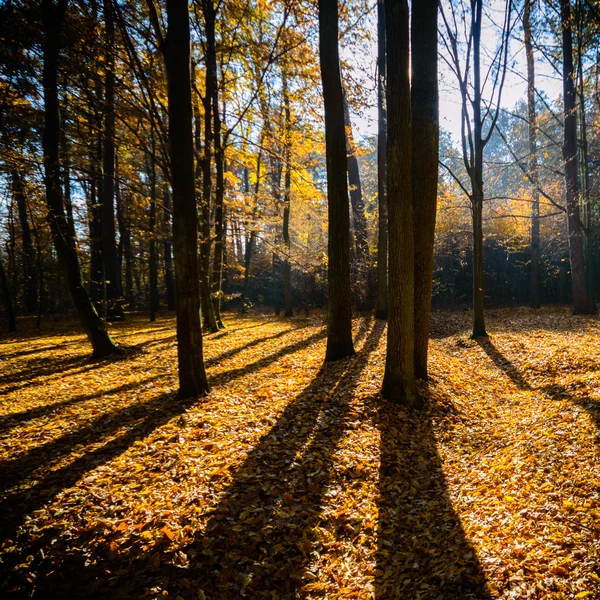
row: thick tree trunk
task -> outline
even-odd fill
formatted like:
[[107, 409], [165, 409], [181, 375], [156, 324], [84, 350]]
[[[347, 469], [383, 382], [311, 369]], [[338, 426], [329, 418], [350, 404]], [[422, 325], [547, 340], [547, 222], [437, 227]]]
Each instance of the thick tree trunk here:
[[347, 183], [347, 167], [343, 93], [340, 70], [338, 42], [338, 11], [337, 0], [319, 0], [319, 40], [320, 60], [324, 102], [327, 175], [328, 217], [328, 301], [326, 361], [335, 361], [354, 354], [352, 334], [352, 321], [350, 275], [350, 216]]
[[377, 299], [375, 316], [379, 319], [387, 319], [388, 313], [388, 242], [387, 179], [386, 158], [387, 116], [385, 94], [386, 96], [386, 55], [385, 22], [385, 11], [384, 0], [377, 1], [378, 53], [378, 143], [377, 154], [378, 209], [377, 274]]
[[31, 315], [36, 313], [38, 308], [37, 287], [37, 277], [35, 265], [35, 257], [28, 217], [23, 178], [21, 174], [14, 169], [11, 173], [13, 188], [13, 195], [16, 201], [21, 229], [22, 239], [23, 258], [24, 300], [26, 314]]
[[0, 289], [4, 302], [8, 328], [8, 332], [16, 332], [16, 321], [14, 307], [12, 297], [8, 281], [2, 260], [0, 256]]
[[171, 195], [167, 184], [165, 184], [164, 197], [163, 245], [164, 263], [165, 269], [164, 274], [165, 284], [167, 295], [167, 307], [169, 311], [175, 310], [176, 306], [175, 297], [175, 290], [173, 270], [172, 247], [171, 209]]
[[387, 152], [388, 176], [387, 191], [388, 195], [389, 263], [389, 308], [387, 349], [382, 391], [383, 397], [393, 402], [411, 405], [416, 405], [414, 361], [414, 252], [413, 207], [411, 176], [412, 150], [409, 68], [409, 10], [407, 0], [399, 0], [385, 4], [388, 78], [387, 93], [388, 121]]
[[437, 22], [438, 0], [421, 0], [413, 4], [411, 30], [412, 85], [411, 94], [412, 122], [412, 189], [415, 235], [415, 266], [414, 277], [415, 293], [414, 320], [415, 352], [415, 377], [426, 380], [434, 258], [434, 241], [437, 203], [439, 131], [437, 64]]
[[563, 57], [563, 89], [564, 111], [564, 136], [563, 155], [565, 162], [565, 177], [566, 199], [573, 300], [575, 314], [588, 314], [594, 311], [587, 295], [584, 255], [583, 227], [580, 219], [577, 156], [577, 117], [575, 101], [572, 30], [570, 0], [561, 0], [562, 41]]
[[115, 72], [114, 26], [112, 0], [104, 0], [105, 38], [106, 53], [105, 58], [105, 69], [104, 122], [102, 159], [103, 163], [102, 230], [102, 255], [106, 290], [107, 310], [108, 318], [122, 320], [124, 316], [121, 298], [121, 292], [118, 282], [119, 278], [117, 266], [114, 199], [115, 159], [115, 107], [114, 102]]
[[198, 263], [198, 219], [195, 190], [190, 61], [190, 38], [188, 0], [167, 0], [167, 13], [168, 31], [164, 49], [167, 77], [170, 158], [173, 186], [173, 236], [174, 240], [179, 386], [179, 397], [203, 396], [209, 391], [204, 364], [200, 306], [200, 297]]
[[535, 65], [532, 40], [531, 21], [531, 9], [535, 0], [525, 0], [523, 23], [526, 53], [528, 78], [528, 110], [529, 132], [529, 157], [528, 176], [533, 186], [533, 193], [531, 211], [532, 220], [531, 229], [530, 295], [529, 304], [531, 308], [540, 308], [541, 303], [540, 296], [540, 215], [539, 192], [539, 170], [537, 154], [537, 114], [535, 100]]
[[43, 0], [42, 9], [44, 30], [43, 61], [44, 129], [42, 143], [44, 162], [44, 177], [48, 215], [54, 243], [59, 261], [65, 273], [68, 286], [73, 302], [93, 348], [94, 357], [104, 357], [117, 351], [91, 301], [83, 285], [74, 239], [70, 235], [64, 211], [59, 159], [60, 121], [58, 97], [58, 72], [59, 38], [67, 6], [69, 0], [60, 0], [56, 7], [53, 0]]

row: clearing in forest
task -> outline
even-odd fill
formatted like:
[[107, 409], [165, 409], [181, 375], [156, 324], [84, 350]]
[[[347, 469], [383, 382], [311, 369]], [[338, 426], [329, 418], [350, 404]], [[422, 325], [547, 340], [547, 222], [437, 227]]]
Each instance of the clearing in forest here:
[[90, 361], [84, 337], [66, 324], [0, 341], [0, 562], [0, 593], [60, 598], [334, 598], [339, 599], [600, 598], [600, 329], [598, 317], [572, 317], [566, 309], [508, 309], [489, 313], [490, 339], [468, 341], [469, 313], [435, 312], [431, 345], [431, 381], [421, 392], [428, 398], [423, 412], [411, 411], [385, 403], [379, 395], [385, 352], [385, 323], [368, 318], [355, 319], [356, 357], [323, 366], [325, 335], [322, 317], [284, 319], [258, 314], [229, 317], [226, 330], [206, 337], [207, 368], [213, 392], [204, 400], [177, 401], [175, 319], [165, 316], [152, 325], [139, 316], [111, 328], [115, 340], [129, 349], [118, 361]]

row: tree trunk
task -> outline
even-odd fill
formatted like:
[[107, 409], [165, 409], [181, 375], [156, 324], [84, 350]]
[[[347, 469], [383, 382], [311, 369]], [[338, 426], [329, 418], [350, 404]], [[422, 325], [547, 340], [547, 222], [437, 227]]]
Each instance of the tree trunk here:
[[346, 95], [344, 89], [344, 116], [346, 132], [346, 140], [349, 190], [354, 230], [356, 257], [358, 265], [359, 279], [361, 272], [367, 264], [368, 256], [368, 247], [367, 230], [359, 167], [356, 152], [356, 145], [354, 141], [350, 116]]
[[592, 210], [590, 193], [591, 189], [589, 162], [589, 153], [587, 133], [587, 125], [584, 78], [583, 50], [583, 15], [581, 0], [577, 1], [578, 22], [578, 53], [579, 105], [579, 117], [581, 137], [580, 141], [581, 173], [581, 199], [582, 221], [584, 237], [584, 260], [586, 280], [586, 289], [591, 312], [596, 312], [594, 276], [594, 258], [592, 232]]
[[483, 140], [481, 106], [481, 67], [480, 63], [481, 39], [482, 0], [477, 0], [473, 9], [476, 13], [472, 19], [473, 51], [473, 122], [473, 138], [474, 142], [473, 163], [470, 174], [472, 193], [471, 197], [473, 230], [473, 325], [472, 338], [487, 337], [484, 312], [484, 267], [483, 244], [483, 225], [482, 218], [484, 197], [483, 184], [483, 154], [485, 145]]
[[[250, 270], [252, 255], [256, 237], [255, 224], [253, 219], [250, 234], [246, 239], [246, 244], [244, 258], [244, 266], [245, 266], [243, 287], [241, 297], [241, 313], [244, 314], [247, 312], [247, 304], [249, 289]], [[263, 127], [260, 139], [256, 167], [256, 180], [254, 188], [254, 212], [256, 212], [261, 178], [262, 150], [263, 143], [267, 127]], [[247, 167], [244, 174], [245, 186], [246, 195], [249, 195], [249, 175]]]
[[175, 297], [175, 290], [173, 270], [172, 249], [171, 209], [171, 197], [167, 182], [165, 185], [164, 198], [164, 210], [163, 235], [164, 239], [163, 244], [163, 249], [165, 269], [164, 275], [167, 294], [167, 307], [169, 311], [175, 310], [176, 306]]
[[291, 175], [292, 171], [291, 156], [292, 145], [291, 132], [291, 116], [289, 92], [286, 76], [284, 72], [283, 79], [284, 111], [285, 115], [285, 130], [284, 134], [285, 142], [285, 164], [283, 221], [282, 234], [285, 251], [283, 266], [284, 315], [286, 317], [292, 317], [293, 315], [290, 254], [291, 250], [291, 243], [289, 227], [290, 222], [291, 202]]
[[96, 158], [92, 155], [90, 158], [90, 192], [88, 205], [90, 257], [89, 286], [90, 296], [96, 307], [100, 308], [102, 304], [103, 292], [104, 272], [102, 254], [102, 228], [100, 194], [98, 187], [99, 180], [97, 172]]
[[384, 0], [377, 1], [378, 53], [378, 134], [377, 162], [378, 202], [378, 232], [377, 255], [377, 290], [376, 319], [387, 319], [388, 313], [388, 242], [387, 177], [386, 160], [387, 114], [385, 101], [386, 89], [386, 50], [385, 27], [385, 13]]
[[480, 337], [487, 337], [485, 324], [483, 283], [484, 279], [483, 258], [483, 227], [482, 223], [483, 195], [482, 191], [475, 191], [472, 196], [473, 253], [473, 329], [471, 337], [474, 339]]
[[2, 259], [0, 258], [0, 290], [3, 296], [9, 332], [16, 332], [16, 321], [12, 297]]
[[577, 178], [577, 140], [576, 136], [577, 118], [575, 99], [571, 13], [570, 0], [561, 0], [562, 41], [563, 59], [564, 135], [563, 155], [565, 163], [565, 177], [566, 199], [568, 229], [574, 312], [576, 314], [590, 314], [593, 310], [587, 294], [584, 256], [583, 228], [580, 217], [579, 202], [579, 190]]
[[179, 397], [204, 396], [209, 390], [204, 365], [200, 305], [198, 262], [198, 220], [195, 189], [190, 60], [190, 40], [188, 0], [167, 0], [167, 15], [168, 31], [164, 49], [167, 77], [170, 158], [173, 187], [173, 234], [174, 242], [179, 385]]
[[225, 167], [224, 160], [224, 150], [222, 142], [221, 125], [221, 119], [219, 109], [219, 101], [218, 86], [216, 85], [217, 77], [216, 53], [212, 53], [215, 62], [209, 67], [214, 71], [213, 75], [214, 85], [212, 101], [213, 105], [214, 142], [216, 175], [215, 200], [215, 240], [212, 285], [212, 292], [215, 318], [218, 329], [224, 327], [220, 314], [221, 302], [221, 294], [226, 231], [224, 197], [224, 171]]
[[159, 307], [158, 288], [158, 271], [156, 241], [156, 160], [155, 151], [156, 153], [155, 135], [153, 129], [151, 135], [151, 152], [147, 169], [149, 177], [150, 188], [149, 227], [149, 292], [148, 296], [149, 304], [149, 315], [151, 323], [156, 320], [156, 313]]
[[414, 252], [413, 207], [411, 178], [412, 148], [409, 66], [409, 11], [407, 0], [399, 0], [385, 4], [388, 79], [387, 94], [388, 120], [387, 153], [388, 175], [387, 190], [388, 194], [389, 264], [389, 305], [387, 351], [382, 390], [383, 397], [390, 401], [410, 405], [416, 405], [414, 358]]
[[114, 320], [122, 320], [124, 315], [118, 282], [115, 221], [114, 200], [115, 158], [115, 108], [114, 104], [115, 68], [114, 28], [112, 0], [104, 0], [104, 13], [106, 38], [105, 71], [104, 122], [102, 159], [103, 163], [102, 230], [102, 254], [106, 291], [107, 307], [106, 307], [108, 318]]
[[54, 243], [59, 261], [65, 273], [70, 293], [76, 309], [93, 348], [94, 357], [103, 357], [115, 353], [117, 349], [110, 338], [83, 285], [75, 243], [69, 231], [64, 211], [59, 159], [60, 121], [58, 97], [58, 72], [59, 38], [67, 6], [69, 0], [60, 0], [56, 7], [53, 0], [43, 0], [42, 10], [44, 31], [43, 60], [44, 129], [42, 143], [44, 163], [44, 177], [48, 215]]
[[421, 0], [413, 4], [411, 29], [412, 86], [411, 93], [412, 125], [412, 190], [415, 232], [414, 241], [415, 258], [414, 277], [415, 292], [414, 319], [415, 353], [415, 376], [420, 379], [427, 380], [427, 364], [434, 260], [434, 245], [437, 199], [439, 130], [437, 64], [437, 24], [438, 0]]
[[531, 232], [530, 294], [529, 305], [533, 308], [540, 308], [541, 304], [540, 295], [540, 215], [539, 192], [539, 170], [537, 154], [537, 114], [535, 102], [535, 66], [532, 39], [531, 22], [531, 10], [534, 0], [525, 0], [523, 23], [527, 63], [529, 142], [529, 160], [528, 175], [533, 187], [533, 194], [531, 210], [532, 219]]
[[335, 361], [354, 354], [352, 334], [352, 321], [350, 275], [350, 225], [349, 202], [347, 184], [347, 167], [343, 93], [340, 70], [338, 42], [338, 11], [337, 0], [319, 0], [319, 49], [324, 102], [327, 176], [328, 216], [328, 300], [326, 361]]
[[26, 314], [31, 315], [37, 312], [38, 299], [37, 298], [37, 277], [35, 265], [35, 259], [31, 233], [28, 217], [23, 180], [21, 173], [13, 169], [11, 173], [13, 188], [13, 194], [16, 201], [21, 229], [22, 237], [23, 261], [24, 295], [24, 299]]

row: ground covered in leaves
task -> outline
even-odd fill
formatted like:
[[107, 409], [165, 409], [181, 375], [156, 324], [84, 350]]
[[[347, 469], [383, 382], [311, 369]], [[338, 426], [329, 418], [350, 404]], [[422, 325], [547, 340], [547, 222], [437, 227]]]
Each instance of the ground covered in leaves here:
[[391, 406], [378, 396], [385, 354], [385, 324], [366, 317], [355, 319], [356, 357], [323, 366], [325, 335], [322, 315], [284, 319], [256, 313], [242, 318], [230, 314], [225, 331], [206, 336], [207, 368], [213, 391], [207, 399], [176, 401], [176, 348], [173, 318], [164, 316], [152, 325], [139, 316], [110, 328], [115, 340], [128, 349], [117, 361], [91, 361], [84, 338], [67, 322], [0, 340], [0, 596], [71, 598], [289, 599], [294, 598], [367, 599], [600, 598], [600, 324], [597, 317], [574, 317], [565, 309], [512, 309], [488, 313], [490, 339], [468, 341], [469, 313], [435, 313], [431, 345], [431, 382], [421, 390], [427, 401], [421, 412]]

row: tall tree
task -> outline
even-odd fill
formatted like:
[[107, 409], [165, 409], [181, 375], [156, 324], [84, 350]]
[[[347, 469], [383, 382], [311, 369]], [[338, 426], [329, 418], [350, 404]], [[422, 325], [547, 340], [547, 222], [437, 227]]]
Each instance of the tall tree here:
[[121, 281], [120, 274], [117, 269], [117, 255], [115, 213], [115, 39], [112, 0], [104, 0], [105, 40], [105, 76], [102, 145], [103, 180], [102, 185], [102, 257], [106, 290], [107, 312], [109, 319], [122, 319], [123, 315]]
[[0, 292], [3, 298], [9, 332], [15, 332], [17, 329], [16, 324], [16, 320], [12, 296], [1, 255], [0, 255]]
[[[443, 40], [449, 55], [447, 59], [458, 81], [461, 98], [461, 136], [463, 161], [470, 183], [465, 186], [456, 174], [452, 174], [470, 200], [473, 232], [473, 323], [472, 338], [486, 337], [484, 306], [484, 275], [483, 210], [485, 197], [483, 175], [484, 151], [496, 127], [508, 63], [509, 40], [512, 28], [512, 0], [506, 0], [500, 44], [483, 79], [481, 62], [482, 41], [483, 0], [470, 0], [470, 10], [467, 23], [464, 15], [466, 38], [466, 56], [459, 47], [457, 24], [461, 18], [456, 14], [458, 9], [453, 2], [448, 2], [452, 16], [448, 19], [441, 3], [441, 13], [445, 24]], [[490, 99], [484, 104], [483, 95], [486, 82], [491, 86], [488, 93]]]
[[409, 75], [409, 12], [407, 0], [398, 0], [394, 2], [388, 0], [385, 4], [387, 57], [387, 105], [388, 111], [387, 156], [388, 173], [387, 186], [389, 246], [389, 305], [387, 351], [382, 389], [383, 397], [394, 402], [410, 405], [416, 404], [414, 360], [414, 251], [412, 177], [411, 103]]
[[285, 116], [284, 125], [284, 148], [285, 170], [283, 216], [282, 236], [285, 249], [285, 255], [283, 263], [284, 314], [287, 318], [293, 316], [291, 277], [291, 265], [290, 260], [291, 244], [289, 227], [290, 223], [291, 203], [291, 186], [292, 164], [291, 153], [292, 149], [291, 128], [291, 114], [290, 101], [287, 76], [284, 68], [282, 80], [282, 85], [284, 104], [284, 112]]
[[537, 113], [535, 99], [535, 63], [532, 39], [531, 10], [536, 0], [525, 0], [523, 19], [524, 38], [527, 64], [527, 95], [529, 142], [529, 154], [528, 177], [533, 185], [533, 195], [531, 209], [531, 241], [530, 274], [530, 290], [529, 305], [533, 308], [539, 308], [541, 304], [540, 297], [540, 224], [539, 181], [539, 169], [537, 153]]
[[583, 230], [580, 214], [577, 157], [577, 117], [575, 97], [571, 8], [570, 0], [561, 0], [560, 6], [561, 10], [563, 62], [564, 141], [563, 148], [563, 156], [565, 163], [565, 188], [570, 257], [574, 314], [588, 314], [595, 311], [587, 293], [584, 254], [584, 239]]
[[327, 178], [328, 218], [328, 300], [326, 361], [335, 361], [354, 354], [352, 335], [352, 318], [350, 288], [350, 220], [347, 181], [346, 137], [345, 128], [343, 91], [340, 70], [338, 40], [338, 11], [337, 0], [319, 0], [319, 41], [320, 63], [324, 102]]
[[347, 161], [348, 165], [348, 180], [350, 197], [350, 201], [354, 226], [354, 245], [359, 275], [366, 265], [369, 253], [367, 234], [367, 227], [361, 181], [357, 153], [357, 149], [353, 134], [349, 108], [346, 94], [344, 88], [344, 116], [346, 127]]
[[415, 349], [415, 374], [417, 378], [426, 379], [434, 258], [434, 241], [436, 214], [438, 174], [439, 122], [437, 67], [437, 24], [438, 0], [421, 0], [413, 4], [411, 27], [411, 70], [412, 76], [411, 99], [412, 121], [412, 189], [415, 235], [414, 241], [415, 261], [414, 283], [415, 287], [414, 323]]
[[386, 141], [387, 131], [387, 116], [385, 99], [386, 91], [386, 49], [385, 26], [385, 11], [384, 0], [377, 0], [378, 55], [377, 63], [378, 73], [377, 91], [378, 99], [378, 130], [377, 153], [378, 222], [377, 265], [377, 294], [376, 317], [380, 319], [387, 319], [388, 309], [388, 264], [387, 197]]
[[82, 281], [75, 241], [70, 233], [64, 210], [59, 156], [60, 122], [58, 95], [58, 64], [60, 45], [60, 36], [69, 0], [58, 0], [57, 4], [52, 0], [42, 0], [42, 15], [44, 32], [43, 55], [44, 132], [42, 142], [44, 165], [44, 179], [49, 220], [53, 239], [59, 261], [65, 273], [68, 286], [73, 302], [92, 346], [94, 357], [104, 357], [117, 351], [90, 299]]
[[147, 0], [156, 33], [165, 58], [167, 84], [169, 126], [168, 130], [173, 193], [173, 224], [179, 383], [179, 397], [204, 396], [209, 390], [204, 364], [200, 306], [200, 293], [198, 259], [198, 216], [195, 193], [190, 57], [190, 30], [188, 0], [167, 0], [167, 34], [164, 40], [153, 0]]
[[38, 304], [37, 293], [37, 276], [35, 266], [35, 256], [28, 216], [23, 177], [19, 171], [12, 169], [11, 174], [13, 189], [13, 193], [17, 206], [22, 237], [23, 261], [24, 297], [26, 313], [30, 315], [36, 313]]

